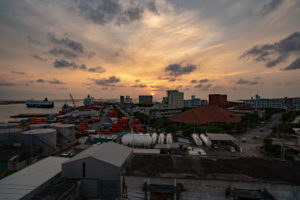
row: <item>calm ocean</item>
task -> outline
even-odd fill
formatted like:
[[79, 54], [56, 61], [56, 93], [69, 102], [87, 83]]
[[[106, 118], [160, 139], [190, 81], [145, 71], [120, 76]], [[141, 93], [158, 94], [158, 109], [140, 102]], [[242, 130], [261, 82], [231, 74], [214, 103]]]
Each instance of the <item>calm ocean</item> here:
[[[71, 101], [54, 101], [54, 108], [30, 108], [26, 108], [28, 107], [24, 104], [16, 104], [4, 105], [0, 105], [0, 122], [6, 122], [15, 120], [13, 119], [15, 118], [10, 118], [10, 116], [21, 114], [34, 113], [48, 113], [52, 114], [56, 113], [60, 110], [64, 103], [66, 103], [71, 106], [73, 105]], [[76, 106], [80, 106], [84, 104], [83, 103], [82, 101], [76, 101]], [[16, 118], [16, 120], [20, 120], [20, 118]]]

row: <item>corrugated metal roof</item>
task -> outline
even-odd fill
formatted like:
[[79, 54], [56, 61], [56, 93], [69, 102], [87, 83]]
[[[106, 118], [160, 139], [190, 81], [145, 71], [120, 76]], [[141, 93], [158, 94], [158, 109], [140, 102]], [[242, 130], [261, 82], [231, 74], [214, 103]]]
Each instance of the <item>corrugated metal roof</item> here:
[[132, 149], [123, 145], [118, 144], [113, 142], [110, 142], [99, 145], [93, 146], [83, 151], [72, 158], [65, 163], [69, 163], [72, 162], [89, 157], [91, 157], [108, 163], [114, 165], [118, 167], [121, 167], [132, 151]]
[[214, 141], [236, 141], [236, 139], [232, 136], [228, 134], [217, 134], [207, 133], [207, 135], [209, 138], [210, 139]]
[[9, 200], [20, 199], [22, 198], [40, 186], [48, 181], [56, 175], [61, 172], [61, 164], [69, 158], [53, 157], [48, 157], [15, 173], [11, 175], [0, 180], [0, 199], [5, 199]]

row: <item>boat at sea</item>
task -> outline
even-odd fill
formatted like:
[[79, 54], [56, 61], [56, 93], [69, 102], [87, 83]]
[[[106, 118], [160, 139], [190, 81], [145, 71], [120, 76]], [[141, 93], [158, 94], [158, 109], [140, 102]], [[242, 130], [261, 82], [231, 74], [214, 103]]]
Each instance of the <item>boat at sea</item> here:
[[54, 102], [52, 101], [48, 101], [48, 100], [46, 97], [43, 101], [30, 99], [31, 100], [27, 100], [26, 103], [27, 107], [31, 107], [44, 108], [53, 108], [54, 106]]
[[85, 106], [93, 104], [94, 98], [89, 95], [84, 99], [84, 104]]

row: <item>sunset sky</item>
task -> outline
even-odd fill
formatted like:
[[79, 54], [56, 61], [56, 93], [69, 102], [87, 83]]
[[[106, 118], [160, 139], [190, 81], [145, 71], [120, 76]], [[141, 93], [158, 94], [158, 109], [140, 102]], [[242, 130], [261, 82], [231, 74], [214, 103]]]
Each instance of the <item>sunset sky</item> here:
[[121, 95], [129, 95], [136, 99], [138, 95], [153, 94], [155, 100], [160, 101], [168, 89], [178, 89], [183, 92], [186, 100], [193, 94], [202, 99], [207, 99], [210, 93], [228, 94], [230, 100], [246, 99], [258, 93], [263, 97], [300, 97], [300, 0], [124, 0], [0, 0], [0, 99], [26, 99], [30, 98], [67, 99], [72, 92], [74, 98], [82, 98], [89, 94], [97, 98], [117, 98]]

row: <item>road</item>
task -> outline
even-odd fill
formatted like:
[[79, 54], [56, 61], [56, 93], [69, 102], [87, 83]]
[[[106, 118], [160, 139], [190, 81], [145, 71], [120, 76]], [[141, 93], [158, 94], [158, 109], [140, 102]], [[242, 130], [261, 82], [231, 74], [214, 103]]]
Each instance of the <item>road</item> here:
[[[270, 119], [266, 121], [264, 125], [258, 125], [257, 127], [250, 129], [244, 133], [242, 134], [234, 135], [235, 137], [242, 146], [243, 150], [242, 155], [246, 157], [264, 157], [264, 156], [259, 150], [263, 143], [264, 138], [269, 135], [272, 131], [272, 127], [280, 122], [282, 113], [278, 113], [280, 114], [274, 114]], [[247, 142], [242, 142], [242, 138], [246, 141]]]

